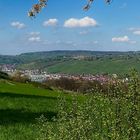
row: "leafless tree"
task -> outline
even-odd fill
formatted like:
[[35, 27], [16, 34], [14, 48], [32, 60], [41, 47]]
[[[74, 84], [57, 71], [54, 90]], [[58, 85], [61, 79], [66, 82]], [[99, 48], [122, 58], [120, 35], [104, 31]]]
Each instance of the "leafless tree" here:
[[[28, 16], [32, 18], [36, 17], [37, 14], [41, 12], [43, 8], [45, 8], [48, 4], [48, 0], [38, 0], [38, 3], [34, 4], [31, 9], [30, 11], [29, 9]], [[87, 2], [85, 6], [84, 5], [83, 10], [87, 11], [88, 10], [89, 10], [92, 4], [95, 0], [87, 0]], [[109, 4], [113, 1], [111, 0], [105, 0], [106, 3]]]

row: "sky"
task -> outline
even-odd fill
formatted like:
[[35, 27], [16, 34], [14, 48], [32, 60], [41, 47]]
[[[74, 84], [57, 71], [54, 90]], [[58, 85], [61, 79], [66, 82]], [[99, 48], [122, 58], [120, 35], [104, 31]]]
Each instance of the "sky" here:
[[32, 19], [27, 16], [28, 11], [30, 10], [33, 4], [38, 3], [38, 0], [0, 0], [0, 54], [9, 55], [13, 55], [28, 52], [44, 51], [59, 50], [81, 50], [104, 51], [140, 51], [140, 14], [139, 10], [140, 4], [140, 0], [113, 0], [110, 5], [105, 4], [105, 0], [97, 0], [93, 3], [91, 8], [87, 11], [82, 10], [83, 6], [86, 4], [87, 0], [48, 0], [48, 6], [44, 9], [37, 16], [35, 19]]

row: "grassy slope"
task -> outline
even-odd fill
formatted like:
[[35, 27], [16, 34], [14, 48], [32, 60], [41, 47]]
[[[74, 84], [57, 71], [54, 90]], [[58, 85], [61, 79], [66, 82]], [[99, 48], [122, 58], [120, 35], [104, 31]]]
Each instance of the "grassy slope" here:
[[[56, 116], [58, 102], [57, 97], [61, 95], [66, 97], [67, 101], [71, 101], [72, 96], [67, 94], [61, 93], [56, 91], [52, 91], [38, 88], [28, 84], [13, 83], [6, 81], [0, 81], [0, 140], [35, 140], [36, 135], [36, 131], [34, 127], [33, 126], [36, 122], [36, 118], [38, 118], [43, 114], [47, 117], [51, 124], [51, 118], [55, 116]], [[93, 100], [93, 106], [98, 110], [94, 112], [100, 117], [96, 117], [97, 119], [96, 123], [98, 124], [94, 126], [101, 125], [99, 125], [101, 122], [100, 113], [103, 109], [105, 111], [104, 112], [109, 118], [106, 119], [109, 120], [109, 124], [111, 123], [112, 125], [112, 119], [113, 119], [113, 123], [116, 116], [116, 114], [112, 115], [115, 117], [109, 117], [110, 113], [113, 114], [109, 110], [113, 111], [114, 114], [116, 111], [116, 100], [111, 100], [111, 102], [107, 99], [97, 96], [98, 97]], [[128, 108], [129, 106], [128, 104], [129, 100], [125, 101], [121, 99], [122, 105], [121, 113], [124, 117], [122, 119], [123, 125], [125, 125], [129, 128], [129, 123], [124, 121], [128, 120], [127, 119], [129, 114]], [[88, 96], [78, 96], [78, 99], [82, 99], [79, 101], [81, 101], [85, 100]], [[105, 125], [105, 129], [103, 129], [107, 134]], [[126, 128], [123, 129], [126, 131]], [[98, 118], [100, 118], [99, 120], [98, 122]], [[117, 94], [119, 93], [118, 91]], [[119, 103], [120, 105], [120, 100]], [[126, 119], [125, 117], [126, 114]], [[112, 134], [112, 129], [111, 132]]]
[[128, 73], [130, 68], [136, 68], [139, 72], [140, 70], [140, 61], [137, 61], [133, 59], [129, 60], [100, 60], [92, 61], [76, 60], [72, 60], [68, 62], [64, 62], [48, 67], [48, 71], [52, 73], [92, 73], [90, 74], [99, 73], [116, 73], [121, 74]]
[[23, 84], [7, 82], [1, 82], [0, 80], [0, 140], [24, 140], [26, 139], [31, 140], [35, 139], [35, 134], [33, 129], [33, 125], [36, 121], [36, 118], [38, 118], [43, 114], [48, 117], [49, 120], [56, 115], [57, 111], [56, 107], [57, 107], [58, 102], [57, 97], [61, 95], [66, 96], [67, 100], [71, 98], [71, 96], [65, 95], [56, 91], [52, 91], [43, 89], [36, 88], [29, 84]]

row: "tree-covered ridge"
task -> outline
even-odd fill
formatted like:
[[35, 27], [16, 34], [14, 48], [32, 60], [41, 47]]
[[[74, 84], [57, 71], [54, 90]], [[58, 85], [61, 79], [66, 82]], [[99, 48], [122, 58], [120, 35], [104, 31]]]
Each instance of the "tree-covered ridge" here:
[[12, 67], [14, 67], [18, 69], [26, 70], [26, 69], [30, 70], [39, 68], [43, 70], [47, 71], [51, 73], [57, 73], [76, 74], [80, 74], [84, 73], [88, 74], [105, 73], [110, 73], [123, 74], [128, 72], [130, 68], [135, 67], [139, 72], [140, 68], [140, 52], [104, 52], [84, 51], [51, 51], [49, 52], [41, 52], [27, 53], [14, 56], [0, 56], [0, 65], [12, 65]]

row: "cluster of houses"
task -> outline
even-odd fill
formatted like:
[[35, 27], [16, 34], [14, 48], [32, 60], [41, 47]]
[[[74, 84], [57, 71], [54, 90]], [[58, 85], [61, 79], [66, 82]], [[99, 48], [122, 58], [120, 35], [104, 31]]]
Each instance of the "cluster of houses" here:
[[78, 75], [78, 74], [73, 75], [67, 74], [50, 74], [45, 71], [39, 70], [40, 69], [32, 70], [20, 70], [20, 71], [16, 69], [13, 65], [2, 65], [1, 67], [0, 65], [0, 70], [9, 74], [10, 75], [12, 75], [18, 71], [22, 73], [22, 74], [27, 76], [29, 77], [31, 81], [40, 82], [41, 82], [54, 79], [66, 78], [70, 79], [79, 80], [94, 81], [99, 81], [101, 83], [105, 83], [112, 80], [112, 77], [116, 78], [118, 77], [116, 76], [118, 75], [114, 74], [111, 76], [113, 77], [106, 75], [96, 75], [86, 74], [88, 75], [84, 74]]
[[0, 65], [0, 71], [2, 71], [10, 74], [14, 72], [15, 70], [16, 72], [15, 65], [5, 64], [4, 65]]

